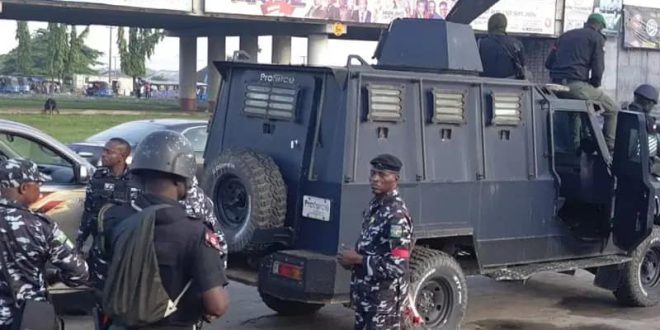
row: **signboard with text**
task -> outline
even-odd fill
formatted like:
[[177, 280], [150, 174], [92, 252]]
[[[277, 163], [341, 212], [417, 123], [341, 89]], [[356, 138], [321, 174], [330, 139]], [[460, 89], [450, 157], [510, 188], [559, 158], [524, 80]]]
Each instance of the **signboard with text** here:
[[[257, 16], [286, 17], [306, 19], [323, 20], [334, 22], [386, 24], [397, 18], [412, 18], [441, 19], [445, 18], [457, 0], [205, 0], [204, 10], [208, 13], [218, 13]], [[486, 31], [488, 18], [495, 12], [502, 12], [508, 17], [509, 27], [508, 32], [513, 33], [540, 34], [552, 35], [555, 31], [556, 0], [502, 0], [473, 22], [473, 27], [478, 30]]]
[[652, 8], [629, 6], [624, 6], [624, 40], [623, 45], [627, 48], [635, 48], [660, 50], [660, 34], [659, 30], [660, 22], [660, 9]]
[[52, 1], [67, 2], [75, 2], [107, 5], [116, 6], [132, 7], [153, 9], [157, 9], [181, 11], [185, 11], [192, 12], [192, 0], [54, 0]]

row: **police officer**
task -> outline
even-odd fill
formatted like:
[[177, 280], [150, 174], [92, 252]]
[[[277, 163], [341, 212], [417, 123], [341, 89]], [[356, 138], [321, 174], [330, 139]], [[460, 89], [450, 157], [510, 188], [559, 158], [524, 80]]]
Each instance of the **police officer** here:
[[219, 252], [225, 267], [226, 268], [228, 253], [228, 246], [226, 242], [224, 234], [214, 213], [214, 202], [207, 196], [199, 185], [197, 178], [193, 176], [192, 184], [186, 195], [185, 199], [179, 202], [184, 206], [188, 216], [194, 219], [202, 220], [207, 227], [216, 233], [219, 241], [220, 250]]
[[193, 150], [189, 141], [180, 134], [172, 131], [157, 131], [147, 136], [137, 147], [129, 172], [139, 181], [143, 191], [131, 205], [125, 204], [112, 207], [106, 211], [103, 222], [105, 242], [106, 260], [111, 260], [113, 251], [111, 238], [115, 236], [113, 232], [123, 221], [138, 210], [153, 205], [166, 204], [172, 206], [157, 211], [155, 217], [154, 244], [164, 288], [171, 297], [176, 297], [192, 279], [193, 287], [184, 294], [176, 312], [148, 329], [191, 329], [203, 318], [209, 320], [222, 316], [226, 312], [228, 305], [228, 297], [224, 287], [227, 283], [222, 262], [218, 255], [221, 249], [218, 236], [200, 221], [195, 221], [189, 217], [180, 201], [184, 199], [193, 179], [196, 166]]
[[[111, 202], [116, 198], [121, 198], [126, 199], [126, 195], [130, 185], [130, 178], [128, 174], [128, 167], [126, 161], [131, 152], [131, 146], [126, 140], [119, 138], [112, 138], [105, 144], [101, 158], [102, 166], [97, 169], [87, 187], [83, 214], [76, 241], [76, 250], [82, 251], [84, 243], [91, 234], [95, 240], [97, 233], [97, 219], [99, 212], [104, 205]], [[98, 284], [103, 281], [100, 274], [105, 272], [106, 263], [100, 256], [100, 252], [95, 243], [91, 249], [87, 260], [90, 266], [91, 280], [92, 285], [98, 288]]]
[[525, 79], [525, 64], [524, 47], [520, 41], [512, 37], [507, 35], [506, 30], [508, 22], [506, 16], [500, 13], [496, 13], [489, 18], [488, 25], [488, 35], [479, 40], [479, 50], [483, 66], [482, 76], [498, 78]]
[[411, 217], [405, 204], [398, 191], [399, 172], [402, 166], [401, 161], [393, 155], [385, 154], [378, 156], [371, 161], [372, 169], [370, 178], [372, 191], [375, 196], [364, 213], [361, 233], [354, 250], [342, 250], [337, 257], [339, 263], [345, 268], [352, 270], [351, 293], [351, 302], [356, 311], [355, 329], [400, 329], [409, 285], [406, 275], [413, 242], [412, 241], [413, 230]]
[[637, 87], [634, 92], [634, 101], [626, 108], [630, 111], [642, 112], [645, 116], [647, 124], [649, 155], [651, 158], [651, 171], [653, 175], [660, 176], [660, 166], [658, 156], [658, 136], [657, 132], [656, 121], [654, 117], [649, 114], [656, 105], [658, 104], [659, 92], [654, 86], [648, 84], [644, 84]]
[[45, 216], [28, 210], [28, 206], [38, 200], [40, 195], [40, 184], [50, 179], [39, 172], [37, 165], [30, 161], [10, 159], [0, 162], [0, 233], [1, 267], [7, 270], [0, 272], [0, 329], [7, 329], [13, 322], [14, 318], [26, 300], [45, 301], [47, 294], [46, 279], [42, 271], [48, 261], [57, 269], [49, 274], [49, 281], [61, 281], [69, 286], [79, 286], [84, 284], [88, 277], [88, 269], [86, 263], [75, 253], [73, 244], [59, 228], [57, 224]]
[[[604, 68], [604, 55], [605, 37], [600, 33], [606, 26], [606, 21], [601, 14], [595, 13], [590, 15], [583, 28], [569, 31], [560, 36], [545, 63], [553, 83], [565, 85], [570, 89], [566, 96], [575, 99], [598, 101], [603, 107], [604, 125], [603, 130], [608, 148], [613, 151], [616, 132], [616, 119], [617, 106], [613, 100], [600, 89]], [[574, 137], [576, 144], [579, 138], [576, 132]], [[575, 132], [580, 129], [576, 127]]]

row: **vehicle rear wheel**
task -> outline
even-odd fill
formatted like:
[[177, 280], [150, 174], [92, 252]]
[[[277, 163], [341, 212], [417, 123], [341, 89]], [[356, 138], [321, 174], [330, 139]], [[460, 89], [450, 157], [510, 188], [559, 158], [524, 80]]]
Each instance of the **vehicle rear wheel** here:
[[422, 317], [424, 324], [420, 329], [444, 329], [449, 330], [458, 329], [465, 314], [467, 306], [467, 286], [465, 276], [459, 264], [451, 256], [439, 251], [416, 246], [413, 250], [410, 263], [412, 284], [411, 289], [414, 305], [418, 313]]
[[254, 249], [265, 246], [261, 245], [250, 244], [255, 230], [282, 227], [286, 213], [286, 187], [280, 171], [275, 163], [269, 156], [260, 154], [249, 150], [227, 150], [205, 169], [203, 180], [205, 190], [214, 200], [220, 226], [225, 234], [230, 252], [242, 251], [247, 248]]
[[657, 305], [660, 301], [660, 227], [655, 226], [650, 236], [633, 252], [631, 261], [624, 268], [621, 282], [618, 288], [614, 291], [614, 295], [621, 304], [634, 307], [645, 307]]
[[325, 304], [319, 304], [305, 303], [296, 301], [284, 300], [273, 296], [263, 292], [259, 291], [260, 296], [263, 302], [271, 309], [282, 315], [289, 316], [309, 315], [315, 313], [322, 308]]

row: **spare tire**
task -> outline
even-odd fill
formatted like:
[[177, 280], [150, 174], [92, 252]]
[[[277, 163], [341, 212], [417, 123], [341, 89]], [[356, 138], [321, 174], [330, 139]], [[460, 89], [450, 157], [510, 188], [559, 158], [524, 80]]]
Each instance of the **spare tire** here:
[[202, 182], [205, 190], [214, 201], [219, 224], [225, 235], [230, 253], [246, 250], [249, 246], [252, 249], [265, 246], [251, 244], [252, 237], [256, 229], [269, 229], [283, 226], [286, 213], [286, 187], [280, 171], [271, 157], [248, 150], [226, 150], [216, 160], [206, 166]]

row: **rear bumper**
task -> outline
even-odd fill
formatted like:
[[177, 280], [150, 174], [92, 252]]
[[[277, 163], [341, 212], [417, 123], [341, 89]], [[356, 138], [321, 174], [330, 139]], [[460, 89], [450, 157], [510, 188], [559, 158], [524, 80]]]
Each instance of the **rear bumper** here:
[[[350, 273], [339, 266], [334, 257], [303, 250], [289, 250], [274, 253], [264, 258], [259, 273], [259, 290], [263, 292], [281, 299], [297, 301], [308, 303], [316, 303], [327, 304], [344, 303], [349, 301], [350, 281]], [[296, 266], [302, 268], [302, 279], [298, 280], [282, 276], [276, 273], [273, 266], [278, 262]]]

